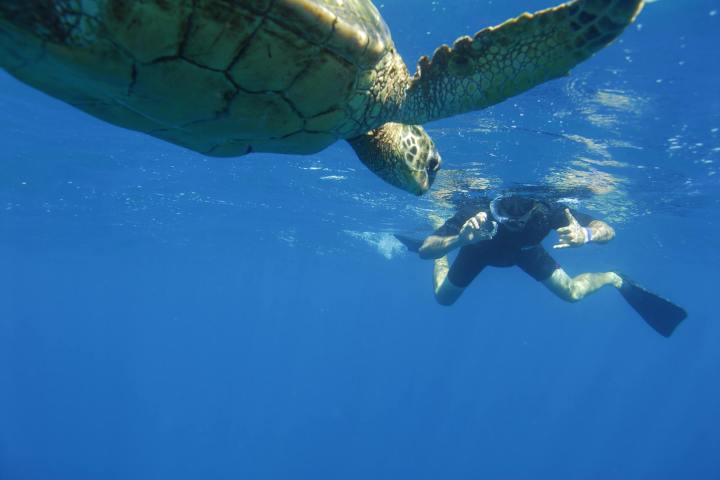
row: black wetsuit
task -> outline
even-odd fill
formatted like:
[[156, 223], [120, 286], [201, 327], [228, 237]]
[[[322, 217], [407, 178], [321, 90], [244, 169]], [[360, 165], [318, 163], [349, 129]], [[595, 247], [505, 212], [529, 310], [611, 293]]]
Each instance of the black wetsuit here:
[[[538, 281], [543, 281], [549, 278], [556, 269], [560, 268], [559, 264], [554, 260], [541, 244], [543, 240], [551, 231], [569, 225], [564, 213], [566, 206], [554, 203], [546, 215], [536, 213], [521, 231], [513, 231], [500, 224], [495, 235], [492, 239], [464, 246], [460, 250], [448, 273], [448, 278], [453, 285], [465, 288], [487, 266], [504, 267], [517, 266]], [[458, 235], [465, 222], [473, 216], [482, 211], [488, 213], [488, 220], [495, 220], [488, 208], [488, 201], [463, 206], [454, 216], [443, 224], [434, 234], [440, 236]], [[576, 212], [571, 209], [571, 213], [581, 225], [586, 226], [594, 219], [588, 215]]]

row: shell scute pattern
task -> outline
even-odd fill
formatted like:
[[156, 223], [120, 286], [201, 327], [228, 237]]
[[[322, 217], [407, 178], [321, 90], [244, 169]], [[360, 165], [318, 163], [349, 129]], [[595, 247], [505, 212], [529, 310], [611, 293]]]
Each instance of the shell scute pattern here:
[[[179, 51], [184, 42], [188, 24], [193, 9], [190, 1], [176, 3], [172, 5], [165, 1], [142, 1], [130, 2], [114, 0], [106, 3], [106, 10], [102, 16], [102, 33], [98, 36], [105, 36], [126, 51], [133, 52], [134, 59], [141, 63], [147, 63], [168, 57], [175, 57], [179, 55]], [[142, 31], [142, 35], [138, 35], [137, 31]]]
[[[251, 150], [304, 153], [319, 151], [340, 137], [363, 133], [369, 120], [364, 117], [368, 105], [373, 99], [368, 82], [359, 83], [358, 64], [376, 62], [377, 55], [386, 47], [387, 30], [369, 35], [363, 30], [362, 17], [337, 18], [347, 12], [335, 10], [333, 3], [293, 0], [232, 5], [234, 11], [246, 9], [242, 16], [232, 15], [239, 28], [225, 29], [227, 21], [220, 6], [227, 2], [219, 0], [203, 0], [197, 2], [187, 34], [178, 50], [178, 56], [210, 69], [222, 69], [235, 88], [234, 93], [222, 88], [225, 94], [210, 98], [200, 90], [198, 102], [206, 105], [194, 119], [181, 125], [186, 143], [198, 143], [196, 149], [212, 155], [237, 155]], [[225, 45], [225, 51], [205, 54], [214, 43]], [[170, 140], [169, 132], [163, 129], [149, 133]], [[178, 60], [170, 57], [164, 60], [169, 64]], [[218, 142], [206, 149], [207, 142]], [[138, 74], [138, 83], [144, 79]]]
[[262, 27], [255, 34], [234, 63], [229, 72], [234, 81], [243, 89], [250, 92], [281, 91], [288, 89], [302, 72], [308, 69], [319, 54], [319, 48], [302, 38], [271, 21], [265, 21]]
[[[321, 55], [314, 60], [311, 67], [305, 70], [287, 91], [287, 95], [290, 100], [297, 108], [304, 118], [315, 116], [329, 110], [346, 104], [355, 82], [356, 73], [352, 66], [340, 58], [329, 55]], [[334, 96], [331, 92], [338, 92]]]
[[[274, 138], [280, 138], [301, 130], [303, 126], [302, 120], [295, 115], [289, 104], [278, 93], [252, 94], [239, 91], [225, 114], [189, 125], [187, 129], [200, 138], [209, 138], [218, 143], [229, 137], [249, 143], [253, 140], [268, 140]], [[261, 115], [256, 114], [263, 111]]]
[[236, 59], [241, 50], [261, 24], [263, 17], [249, 10], [232, 12], [230, 2], [214, 0], [198, 0], [192, 17], [185, 45], [181, 53], [183, 57], [197, 64], [219, 70], [227, 70]]
[[290, 31], [312, 43], [318, 45], [325, 45], [333, 34], [335, 23], [337, 19], [333, 12], [323, 7], [320, 3], [303, 0], [282, 0], [274, 3], [267, 17]]
[[309, 132], [327, 132], [331, 131], [346, 118], [347, 115], [344, 109], [337, 109], [331, 110], [317, 115], [306, 120], [305, 125], [305, 130]]
[[378, 81], [388, 78], [396, 66], [384, 59], [393, 48], [388, 29], [373, 6], [365, 0], [328, 1], [316, 0], [140, 0], [132, 3], [124, 0], [54, 0], [55, 9], [44, 24], [33, 17], [24, 22], [37, 27], [33, 33], [45, 41], [32, 43], [40, 58], [35, 67], [52, 73], [45, 79], [16, 70], [12, 74], [98, 117], [208, 154], [236, 155], [254, 151], [270, 151], [307, 153], [321, 150], [340, 138], [364, 133], [392, 109], [374, 105], [392, 98], [398, 92], [377, 88]]
[[[227, 108], [227, 99], [233, 97], [236, 88], [223, 73], [209, 70], [180, 59], [174, 61], [137, 66], [137, 78], [130, 101], [130, 105], [150, 118], [157, 119], [158, 123], [169, 126], [180, 127], [203, 118], [212, 118]], [[182, 78], [183, 82], [178, 82], [177, 78]]]

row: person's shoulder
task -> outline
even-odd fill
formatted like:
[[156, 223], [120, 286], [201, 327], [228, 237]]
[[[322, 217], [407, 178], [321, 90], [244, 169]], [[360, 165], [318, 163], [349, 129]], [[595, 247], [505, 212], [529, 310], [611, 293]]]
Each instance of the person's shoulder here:
[[457, 208], [455, 216], [458, 217], [466, 217], [465, 220], [466, 220], [473, 216], [482, 211], [489, 211], [489, 207], [490, 201], [485, 198], [478, 198], [474, 199], [471, 199], [464, 202], [460, 205]]

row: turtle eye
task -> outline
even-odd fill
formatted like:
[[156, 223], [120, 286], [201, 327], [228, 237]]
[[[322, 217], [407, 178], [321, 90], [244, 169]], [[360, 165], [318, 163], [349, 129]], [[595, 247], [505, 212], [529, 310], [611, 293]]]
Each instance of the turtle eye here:
[[441, 159], [439, 155], [435, 152], [432, 152], [429, 159], [428, 160], [428, 171], [433, 172], [437, 172], [440, 168], [441, 163]]

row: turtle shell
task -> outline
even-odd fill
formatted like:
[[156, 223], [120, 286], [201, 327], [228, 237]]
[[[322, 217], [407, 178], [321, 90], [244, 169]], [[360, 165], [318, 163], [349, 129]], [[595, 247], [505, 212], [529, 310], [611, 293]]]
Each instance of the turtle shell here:
[[55, 0], [46, 12], [0, 4], [0, 38], [0, 64], [16, 77], [101, 119], [211, 155], [234, 156], [254, 151], [304, 153], [317, 152], [340, 138], [363, 132], [364, 126], [352, 118], [371, 101], [369, 89], [374, 78], [373, 69], [392, 47], [390, 32], [370, 0], [150, 0], [129, 2], [125, 0]]

